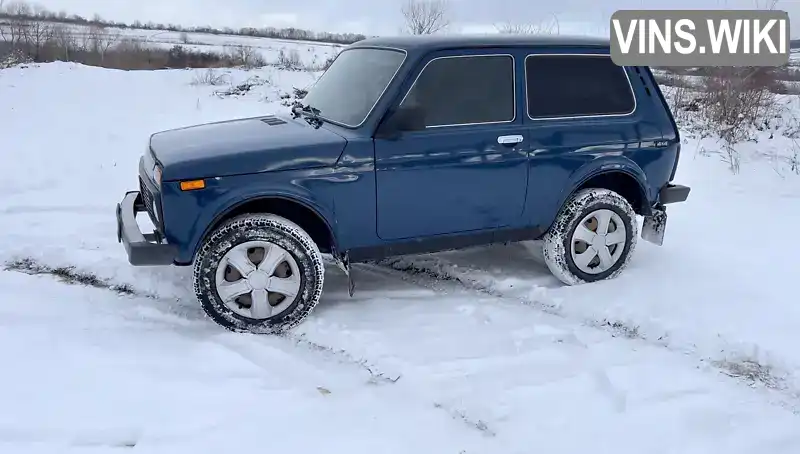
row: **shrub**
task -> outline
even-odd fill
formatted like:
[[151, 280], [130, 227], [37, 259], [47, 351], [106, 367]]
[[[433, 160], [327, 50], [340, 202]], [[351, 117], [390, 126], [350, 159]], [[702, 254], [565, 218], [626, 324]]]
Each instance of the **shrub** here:
[[224, 85], [230, 83], [230, 78], [228, 74], [220, 73], [217, 72], [213, 69], [210, 68], [203, 71], [195, 74], [194, 79], [193, 77], [192, 85], [206, 85], [215, 86]]
[[224, 56], [231, 62], [236, 62], [235, 66], [242, 66], [248, 69], [252, 69], [265, 66], [266, 63], [262, 55], [253, 47], [241, 45], [237, 45], [233, 46], [226, 46]]
[[0, 69], [10, 68], [18, 65], [31, 62], [30, 61], [25, 54], [15, 51], [8, 50], [4, 51], [3, 46], [0, 46]]
[[337, 58], [338, 54], [337, 55], [333, 55], [328, 57], [323, 63], [321, 67], [322, 70], [327, 70], [332, 64], [336, 58]]
[[304, 66], [301, 57], [299, 53], [296, 49], [292, 49], [287, 53], [285, 50], [281, 49], [278, 56], [277, 62], [277, 66], [283, 69], [293, 70], [297, 70], [304, 69]]
[[776, 106], [774, 92], [782, 90], [782, 83], [776, 79], [774, 67], [748, 67], [726, 68], [713, 67], [704, 69], [706, 77], [704, 83], [701, 100], [703, 107], [701, 114], [708, 128], [722, 139], [723, 146], [730, 169], [735, 173], [739, 172], [740, 158], [734, 144], [750, 139], [753, 128], [761, 129], [768, 125]]

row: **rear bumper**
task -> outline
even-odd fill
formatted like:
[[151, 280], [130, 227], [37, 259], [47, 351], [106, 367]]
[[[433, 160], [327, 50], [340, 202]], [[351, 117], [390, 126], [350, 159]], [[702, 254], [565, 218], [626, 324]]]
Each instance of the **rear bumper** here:
[[657, 202], [652, 206], [649, 214], [644, 217], [641, 233], [643, 239], [659, 246], [663, 245], [667, 219], [666, 205], [686, 201], [690, 192], [690, 187], [681, 185], [667, 184], [659, 190], [659, 197]]
[[138, 191], [131, 191], [126, 193], [123, 199], [116, 207], [117, 229], [117, 240], [124, 245], [130, 263], [135, 266], [144, 266], [167, 265], [173, 264], [178, 250], [175, 246], [159, 241], [160, 235], [155, 232], [148, 234], [142, 233], [136, 221], [136, 213], [145, 212], [146, 208]]
[[659, 193], [659, 203], [663, 205], [683, 202], [687, 200], [690, 192], [690, 187], [681, 185], [668, 184], [661, 189]]

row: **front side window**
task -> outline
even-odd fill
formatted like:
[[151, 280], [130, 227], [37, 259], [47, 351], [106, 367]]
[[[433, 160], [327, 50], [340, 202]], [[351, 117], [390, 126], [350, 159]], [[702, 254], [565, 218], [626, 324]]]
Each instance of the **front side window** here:
[[343, 51], [310, 89], [304, 98], [303, 103], [318, 110], [323, 118], [348, 127], [358, 127], [363, 123], [391, 81], [405, 59], [405, 53], [390, 49], [356, 48]]
[[508, 55], [443, 57], [431, 60], [424, 68], [406, 96], [401, 105], [416, 105], [424, 111], [426, 127], [449, 126], [472, 124], [512, 122], [515, 116], [514, 59]]
[[616, 65], [608, 55], [531, 55], [526, 58], [525, 66], [528, 109], [529, 116], [534, 119], [565, 117], [621, 115], [630, 113], [634, 110], [635, 102], [630, 83], [623, 68]]

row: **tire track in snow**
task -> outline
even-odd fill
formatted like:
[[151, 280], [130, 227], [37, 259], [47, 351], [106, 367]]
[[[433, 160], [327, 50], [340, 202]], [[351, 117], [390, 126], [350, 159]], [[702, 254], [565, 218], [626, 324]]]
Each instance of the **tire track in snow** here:
[[[129, 297], [143, 298], [164, 304], [138, 307], [138, 314], [155, 322], [186, 331], [187, 325], [191, 326], [195, 322], [201, 322], [211, 327], [218, 327], [204, 315], [198, 304], [190, 307], [188, 303], [177, 299], [170, 299], [134, 288], [131, 284], [119, 283], [99, 278], [90, 272], [78, 270], [74, 267], [51, 267], [28, 258], [13, 261], [6, 264], [5, 270], [34, 275], [46, 275], [54, 277], [67, 284], [87, 286], [112, 292]], [[273, 337], [284, 339], [296, 346], [320, 356], [346, 364], [369, 374], [371, 383], [395, 383], [401, 377], [388, 375], [367, 359], [358, 359], [343, 350], [339, 350], [309, 340], [303, 335], [297, 335], [291, 332], [276, 333]], [[263, 363], [251, 356], [246, 357], [249, 361], [264, 368]], [[238, 356], [243, 355], [227, 342], [219, 344], [233, 350]], [[251, 342], [258, 342], [258, 336], [252, 334]]]
[[[294, 365], [292, 376], [298, 380], [309, 381], [309, 377], [304, 374], [297, 375], [297, 369], [303, 369], [318, 379], [316, 390], [323, 394], [340, 391], [337, 387], [325, 384], [326, 370], [319, 362], [321, 358], [324, 364], [339, 364], [348, 372], [348, 389], [369, 386], [395, 385], [403, 376], [386, 373], [369, 358], [357, 358], [345, 350], [311, 340], [304, 334], [296, 334], [290, 331], [276, 333], [265, 337], [257, 334], [239, 333], [223, 330], [204, 315], [198, 304], [196, 312], [189, 309], [186, 302], [143, 291], [129, 284], [98, 278], [89, 271], [83, 271], [73, 267], [51, 267], [29, 258], [6, 262], [5, 270], [33, 275], [54, 277], [66, 285], [81, 285], [115, 293], [123, 297], [147, 299], [160, 304], [135, 307], [138, 322], [144, 317], [148, 322], [162, 325], [171, 331], [198, 341], [212, 344], [253, 365], [267, 375], [272, 375], [276, 370], [285, 371], [286, 361]], [[482, 421], [471, 418], [465, 411], [420, 395], [412, 388], [404, 387], [400, 382], [400, 388], [392, 386], [395, 391], [387, 391], [386, 398], [403, 402], [416, 401], [422, 406], [483, 437], [494, 437], [495, 433]], [[341, 382], [343, 376], [336, 374], [333, 378]], [[303, 359], [297, 357], [296, 352], [302, 352]], [[277, 338], [281, 343], [274, 343]]]
[[771, 403], [778, 405], [800, 416], [800, 390], [791, 385], [792, 377], [779, 377], [772, 374], [770, 369], [747, 361], [733, 362], [723, 358], [716, 358], [699, 354], [696, 350], [675, 345], [663, 337], [654, 338], [642, 332], [636, 327], [617, 320], [598, 320], [591, 318], [567, 314], [560, 310], [560, 304], [547, 297], [547, 288], [537, 287], [533, 294], [527, 297], [512, 296], [501, 290], [489, 273], [479, 269], [462, 270], [439, 257], [409, 257], [392, 258], [377, 262], [371, 262], [370, 265], [388, 272], [396, 272], [400, 278], [436, 290], [436, 281], [452, 282], [464, 289], [469, 290], [505, 301], [528, 306], [547, 314], [606, 332], [612, 336], [643, 341], [650, 345], [663, 348], [671, 352], [692, 358], [701, 367], [713, 370], [751, 388], [759, 388], [766, 391], [770, 398]]
[[[283, 335], [265, 337], [256, 335], [233, 335], [225, 330], [225, 335], [217, 335], [220, 331], [211, 321], [207, 321], [199, 308], [187, 302], [140, 291], [134, 287], [94, 278], [74, 279], [86, 275], [75, 268], [53, 269], [32, 261], [21, 261], [10, 264], [9, 268], [30, 274], [51, 274], [69, 283], [90, 285], [132, 297], [146, 297], [163, 305], [141, 305], [140, 315], [163, 324], [168, 329], [224, 349], [262, 370], [265, 376], [275, 374], [276, 364], [287, 358], [312, 372], [311, 377], [290, 375], [308, 384], [309, 392], [331, 391], [336, 394], [369, 384], [400, 384], [378, 390], [390, 406], [392, 401], [402, 402], [415, 401], [440, 414], [480, 436], [491, 439], [499, 434], [490, 417], [488, 424], [478, 417], [484, 410], [464, 408], [457, 402], [448, 402], [440, 398], [436, 392], [427, 392], [404, 383], [400, 376], [387, 376], [365, 359], [358, 359], [343, 349], [338, 349], [290, 332]], [[490, 286], [470, 285], [470, 280], [446, 275], [442, 272], [431, 272], [409, 264], [389, 263], [358, 265], [356, 271], [366, 271], [412, 283], [423, 288], [446, 294], [449, 286], [472, 293], [484, 294], [515, 305], [519, 304], [519, 299], [507, 296]], [[602, 364], [593, 364], [592, 355], [586, 355], [586, 363], [597, 391], [606, 396], [609, 403], [616, 411], [626, 411], [626, 397], [624, 393], [614, 388]], [[324, 378], [326, 370], [339, 380], [339, 388], [326, 386]], [[602, 328], [614, 337], [619, 337], [621, 329], [610, 324]], [[545, 311], [571, 322], [570, 318], [558, 313], [556, 305], [545, 305], [552, 310]], [[342, 363], [347, 367], [339, 369], [328, 369], [323, 366], [329, 362]], [[291, 343], [275, 343], [275, 337], [280, 337]], [[551, 384], [570, 377], [552, 377]], [[268, 348], [279, 349], [275, 354], [265, 353]], [[300, 351], [307, 362], [294, 356]], [[549, 383], [528, 384], [536, 388]], [[626, 337], [636, 337], [623, 332]], [[588, 324], [598, 328], [595, 322]], [[796, 407], [788, 406], [796, 413]], [[346, 384], [342, 390], [342, 380]]]
[[[604, 331], [615, 337], [638, 339], [673, 352], [692, 357], [703, 367], [710, 367], [740, 382], [748, 382], [752, 388], [757, 384], [779, 393], [782, 397], [778, 403], [790, 409], [796, 414], [800, 414], [800, 391], [787, 386], [785, 381], [770, 375], [768, 371], [751, 362], [732, 362], [721, 359], [701, 356], [692, 350], [671, 345], [668, 340], [651, 338], [622, 322], [607, 320], [598, 321], [594, 319], [564, 314], [559, 309], [559, 305], [548, 299], [544, 289], [527, 298], [507, 295], [494, 284], [490, 276], [475, 276], [480, 270], [461, 271], [444, 260], [437, 258], [412, 258], [390, 259], [379, 263], [359, 265], [363, 271], [370, 270], [384, 275], [389, 271], [396, 278], [439, 292], [444, 291], [436, 285], [440, 280], [457, 284], [461, 288], [517, 304], [521, 302], [547, 314], [556, 316]], [[130, 284], [116, 283], [98, 278], [89, 272], [80, 271], [73, 267], [51, 267], [27, 258], [7, 263], [5, 269], [32, 274], [44, 274], [51, 275], [66, 283], [86, 285], [111, 291], [124, 295], [147, 298], [164, 304], [156, 306], [139, 307], [141, 315], [172, 326], [200, 321], [211, 323], [196, 305], [177, 299], [167, 299], [155, 294], [133, 288]], [[343, 349], [338, 349], [309, 340], [304, 334], [297, 335], [290, 331], [277, 334], [304, 350], [312, 351], [328, 359], [357, 368], [369, 375], [368, 383], [385, 384], [397, 382], [402, 376], [387, 373], [367, 358], [356, 358]], [[257, 355], [245, 357], [237, 350], [220, 344], [258, 366], [264, 368]]]
[[[536, 400], [541, 394], [558, 393], [563, 386], [572, 386], [581, 381], [589, 383], [599, 398], [600, 408], [606, 408], [615, 415], [642, 411], [644, 406], [654, 412], [663, 405], [694, 407], [698, 401], [724, 392], [709, 384], [679, 386], [655, 384], [654, 388], [666, 388], [643, 399], [621, 376], [648, 376], [658, 359], [648, 359], [647, 349], [654, 346], [644, 343], [630, 346], [631, 351], [641, 350], [639, 354], [632, 355], [633, 360], [609, 361], [608, 351], [625, 349], [625, 343], [614, 339], [619, 336], [606, 336], [608, 330], [590, 330], [584, 325], [568, 318], [558, 317], [565, 322], [561, 323], [547, 315], [544, 319], [530, 317], [533, 325], [564, 328], [568, 331], [549, 336], [549, 343], [521, 355], [493, 357], [489, 364], [484, 357], [480, 368], [472, 368], [477, 358], [468, 354], [455, 356], [433, 366], [438, 372], [440, 386], [448, 380], [448, 370], [471, 377], [463, 382], [461, 392], [470, 393], [480, 391], [468, 389], [470, 380], [490, 382], [502, 387], [503, 391], [493, 406], [485, 407], [483, 403], [458, 395], [459, 391], [450, 399], [448, 412], [455, 418], [463, 418], [464, 423], [486, 432], [489, 437], [506, 434], [520, 419], [509, 421], [506, 410], [527, 399]], [[410, 273], [377, 264], [357, 264], [353, 269], [357, 280], [372, 274], [399, 279], [429, 289], [446, 297], [458, 299], [463, 292], [467, 299], [471, 293], [488, 305], [494, 299], [506, 308], [519, 307], [519, 301], [512, 298], [492, 295], [488, 298], [474, 294], [484, 292], [467, 287], [453, 279], [439, 279], [429, 274]], [[514, 366], [525, 364], [555, 365], [553, 353], [559, 350], [578, 365], [571, 369], [567, 366], [565, 371], [542, 370], [520, 382], [507, 378], [525, 370]], [[675, 359], [678, 366], [675, 379], [680, 382], [693, 373], [692, 360]], [[718, 376], [714, 370], [699, 372], [709, 378]], [[421, 383], [434, 389], [438, 384]], [[421, 369], [425, 368], [425, 359], [421, 359]], [[507, 334], [512, 339], [516, 336], [513, 331]], [[739, 389], [741, 384], [735, 383], [732, 388]], [[451, 384], [455, 388], [459, 387], [456, 380]], [[418, 363], [414, 358], [408, 358], [413, 364]], [[363, 328], [368, 334], [371, 329], [367, 326]], [[662, 383], [660, 376], [654, 383]], [[580, 336], [581, 331], [590, 337]], [[663, 356], [673, 356], [665, 351]], [[580, 386], [572, 392], [579, 393]], [[542, 363], [536, 358], [541, 355]], [[569, 349], [565, 354], [563, 346]], [[451, 394], [447, 391], [441, 397]], [[521, 315], [525, 313], [511, 310]], [[409, 380], [415, 380], [411, 374]]]

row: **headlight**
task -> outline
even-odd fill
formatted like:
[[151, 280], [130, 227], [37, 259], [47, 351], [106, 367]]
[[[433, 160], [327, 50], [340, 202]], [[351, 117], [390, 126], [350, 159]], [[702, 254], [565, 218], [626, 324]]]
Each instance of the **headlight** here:
[[161, 185], [162, 171], [161, 167], [159, 165], [155, 165], [153, 172], [153, 177], [155, 184], [159, 186]]

